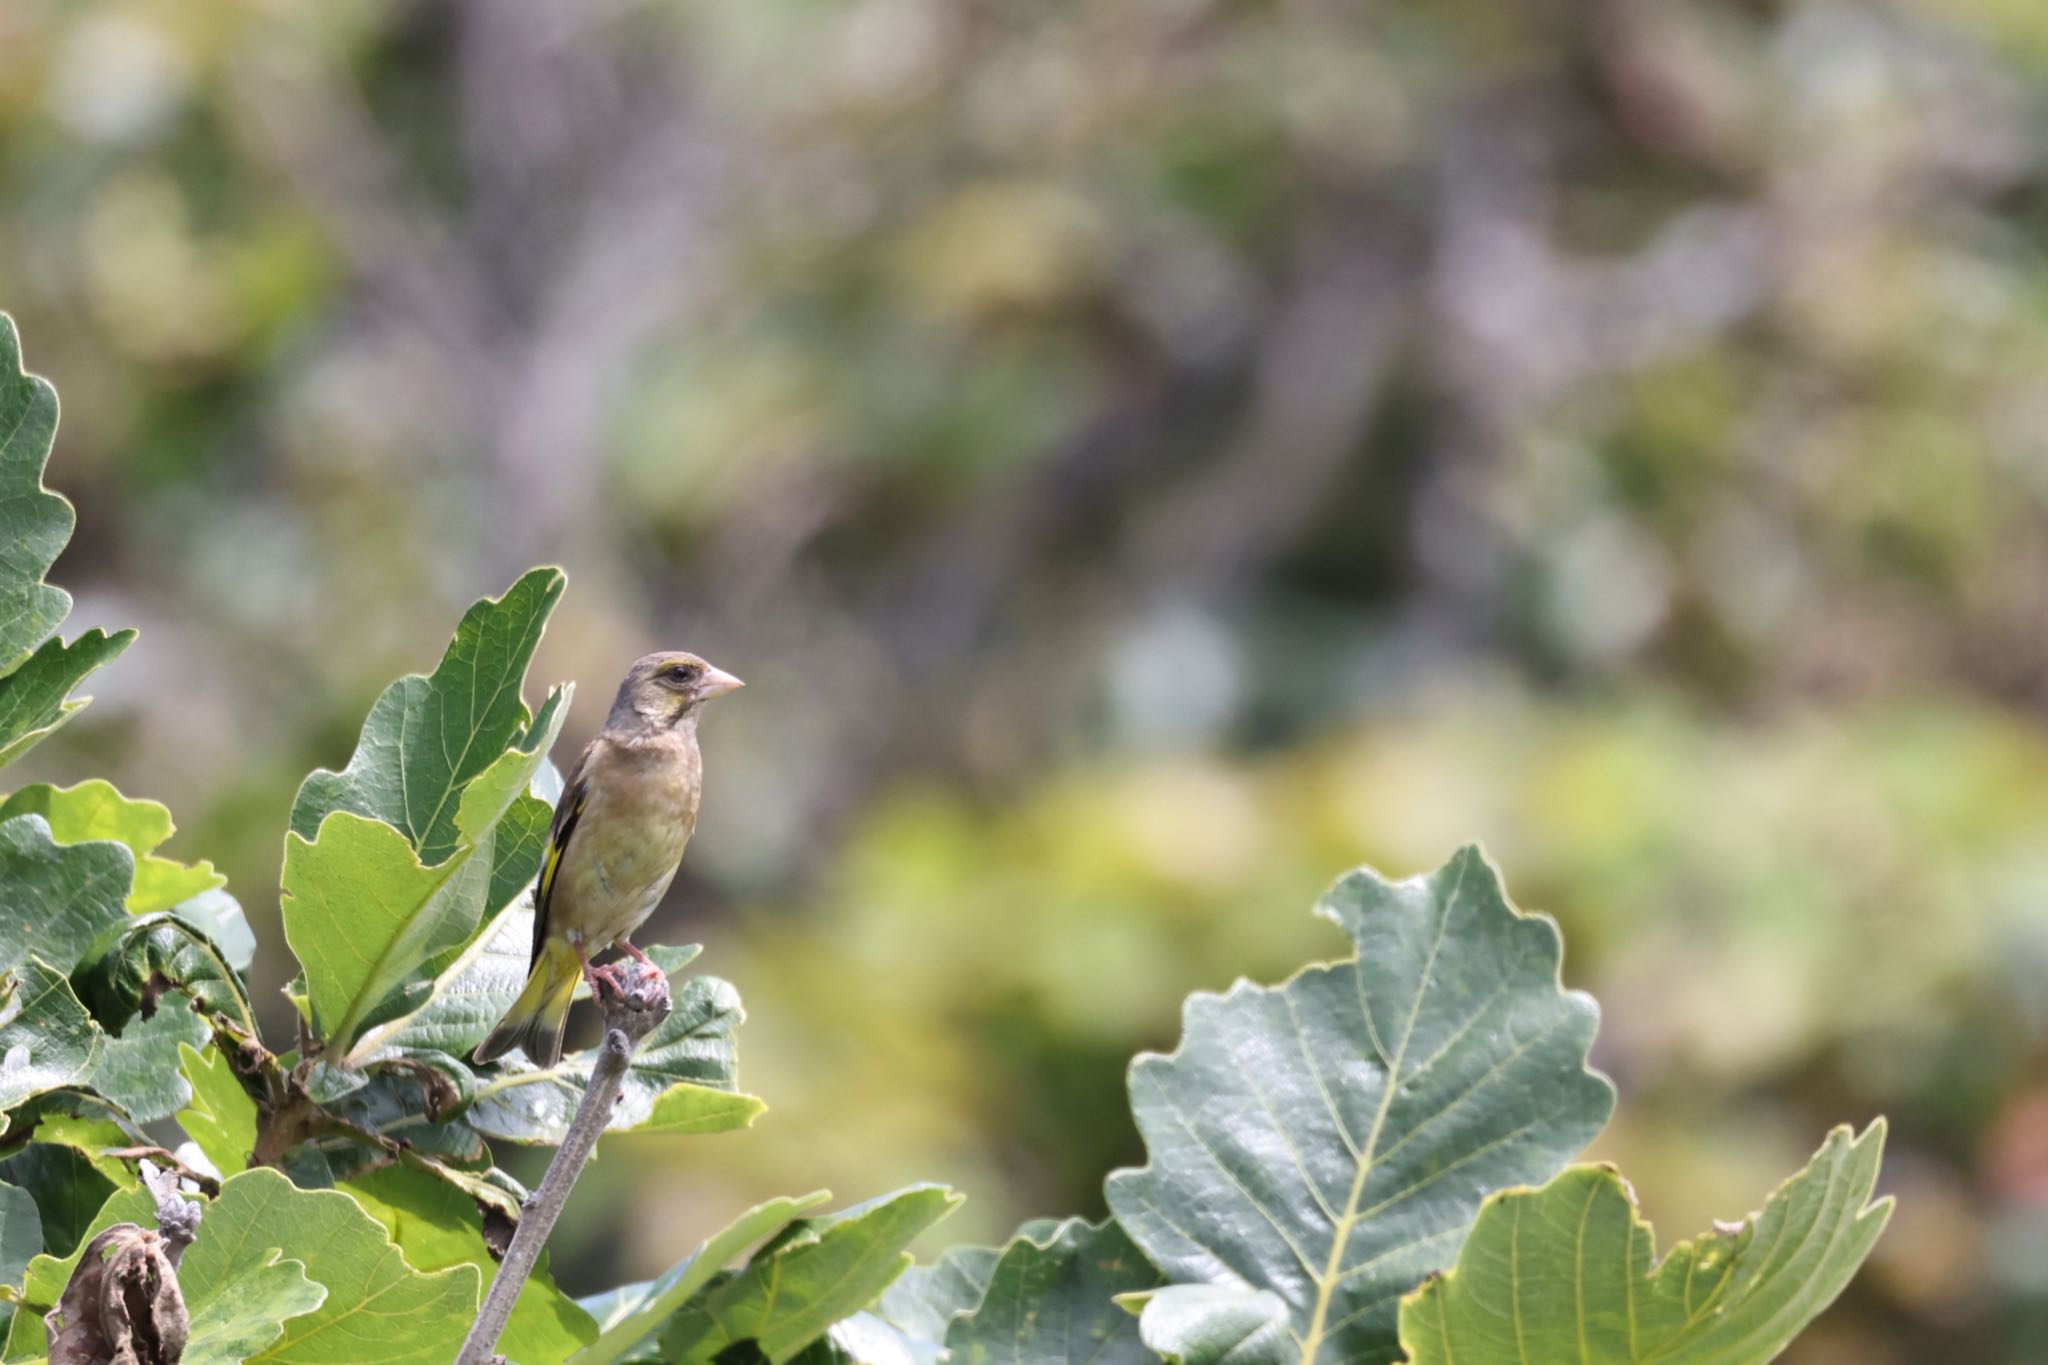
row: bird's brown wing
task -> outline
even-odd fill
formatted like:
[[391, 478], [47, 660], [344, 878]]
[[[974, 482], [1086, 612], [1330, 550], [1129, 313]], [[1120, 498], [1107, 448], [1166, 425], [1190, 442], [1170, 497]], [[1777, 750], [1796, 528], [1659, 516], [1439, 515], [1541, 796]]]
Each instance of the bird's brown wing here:
[[589, 785], [584, 772], [591, 751], [587, 746], [568, 776], [555, 808], [546, 849], [534, 896], [535, 911], [532, 948], [529, 969], [538, 962], [548, 931], [550, 903], [558, 867], [587, 802]]

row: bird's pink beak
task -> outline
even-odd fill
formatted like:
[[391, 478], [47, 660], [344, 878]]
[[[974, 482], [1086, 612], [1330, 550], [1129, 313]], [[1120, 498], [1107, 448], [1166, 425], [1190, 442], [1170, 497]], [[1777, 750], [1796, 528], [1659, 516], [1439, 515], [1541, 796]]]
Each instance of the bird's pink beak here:
[[698, 688], [699, 697], [709, 700], [743, 688], [745, 684], [740, 678], [717, 668], [708, 666]]

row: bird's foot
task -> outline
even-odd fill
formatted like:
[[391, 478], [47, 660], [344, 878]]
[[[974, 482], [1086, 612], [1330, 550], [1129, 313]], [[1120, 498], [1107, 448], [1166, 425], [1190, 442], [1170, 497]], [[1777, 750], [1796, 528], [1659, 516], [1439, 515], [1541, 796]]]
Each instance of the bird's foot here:
[[651, 958], [627, 938], [622, 936], [615, 941], [615, 946], [623, 950], [639, 963], [658, 972], [661, 970]]
[[615, 968], [609, 965], [602, 967], [594, 966], [579, 944], [572, 944], [580, 965], [584, 980], [594, 998], [602, 999], [607, 990], [615, 994], [622, 988]]

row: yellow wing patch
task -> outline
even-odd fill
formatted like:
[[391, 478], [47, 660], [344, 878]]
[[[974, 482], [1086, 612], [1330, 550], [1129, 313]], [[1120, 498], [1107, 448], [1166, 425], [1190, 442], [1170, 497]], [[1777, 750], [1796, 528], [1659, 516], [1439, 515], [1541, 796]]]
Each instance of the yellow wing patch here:
[[552, 832], [536, 894], [536, 906], [539, 913], [545, 916], [561, 859], [587, 801], [587, 789], [580, 788], [573, 795], [573, 801]]

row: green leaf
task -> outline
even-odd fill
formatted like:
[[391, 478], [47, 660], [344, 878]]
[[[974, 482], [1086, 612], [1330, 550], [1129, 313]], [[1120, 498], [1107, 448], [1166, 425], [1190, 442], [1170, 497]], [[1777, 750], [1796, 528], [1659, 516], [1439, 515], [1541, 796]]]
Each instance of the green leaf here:
[[55, 842], [43, 817], [30, 813], [0, 823], [0, 885], [8, 889], [0, 913], [0, 970], [19, 966], [33, 954], [66, 976], [75, 968], [102, 929], [128, 920], [124, 904], [133, 870], [133, 854], [116, 842], [93, 842], [66, 847]]
[[[559, 720], [559, 699], [551, 694], [537, 724], [524, 705], [520, 691], [530, 659], [567, 579], [558, 568], [530, 570], [497, 599], [485, 598], [470, 606], [432, 676], [409, 675], [392, 684], [371, 708], [353, 758], [342, 772], [318, 771], [306, 778], [293, 805], [291, 831], [310, 841], [336, 810], [381, 820], [401, 831], [423, 865], [431, 867], [449, 858], [464, 841], [457, 822], [463, 788], [514, 746], [531, 746], [535, 763]], [[508, 802], [526, 783], [509, 781], [502, 794]]]
[[[716, 977], [692, 977], [674, 988], [672, 1013], [638, 1048], [607, 1126], [611, 1129], [684, 1135], [723, 1132], [747, 1126], [765, 1107], [757, 1098], [732, 1091], [737, 1070], [735, 1030], [745, 1015], [734, 987]], [[593, 1048], [564, 1058], [557, 1067], [542, 1071], [520, 1056], [504, 1058], [485, 1072], [465, 1121], [484, 1135], [522, 1142], [559, 1143], [588, 1085], [597, 1054]], [[696, 954], [695, 945], [679, 948], [656, 946], [648, 954], [671, 975]], [[450, 991], [450, 999], [477, 998]]]
[[[89, 1219], [112, 1189], [135, 1185], [138, 1174], [127, 1158], [111, 1154], [147, 1143], [147, 1135], [124, 1115], [118, 1120], [88, 1114], [86, 1105], [70, 1103], [77, 1095], [50, 1096], [51, 1103], [38, 1105], [39, 1112], [26, 1150], [48, 1147], [67, 1149], [103, 1178], [104, 1184], [89, 1204], [84, 1205], [83, 1218]], [[74, 1174], [80, 1169], [73, 1164], [66, 1169]], [[34, 1178], [14, 1182], [34, 1185]]]
[[57, 425], [56, 391], [45, 381], [22, 371], [19, 338], [12, 319], [0, 313], [0, 767], [16, 759], [85, 705], [86, 698], [66, 700], [76, 683], [127, 648], [135, 633], [90, 630], [68, 645], [53, 634], [70, 612], [70, 595], [43, 580], [70, 538], [76, 517], [69, 503], [41, 483]]
[[138, 1013], [154, 1014], [167, 991], [181, 991], [205, 1013], [225, 1015], [241, 1032], [253, 1038], [258, 1031], [242, 980], [223, 949], [178, 911], [165, 911], [108, 923], [82, 955], [75, 979], [80, 995], [98, 1019], [110, 1027], [120, 1027]]
[[203, 1049], [180, 1045], [180, 1072], [191, 1090], [191, 1101], [177, 1117], [181, 1127], [223, 1177], [247, 1170], [257, 1135], [258, 1109], [233, 1072], [224, 1054], [216, 1048]]
[[911, 1341], [894, 1325], [872, 1313], [860, 1312], [834, 1323], [826, 1333], [793, 1358], [797, 1365], [919, 1365], [932, 1358], [921, 1353], [922, 1343]]
[[530, 894], [538, 877], [545, 852], [552, 815], [552, 804], [528, 793], [514, 800], [499, 822], [493, 834], [491, 876], [485, 914], [488, 919], [519, 898], [522, 892]]
[[511, 745], [463, 787], [454, 822], [461, 838], [476, 843], [496, 826], [520, 796], [525, 795], [559, 733], [573, 693], [573, 684], [562, 684], [551, 691], [525, 731], [514, 739]]
[[680, 1365], [702, 1365], [737, 1343], [753, 1340], [770, 1361], [785, 1363], [834, 1323], [872, 1302], [911, 1262], [908, 1243], [960, 1204], [960, 1196], [940, 1185], [918, 1185], [826, 1217], [798, 1221], [752, 1257], [745, 1268], [706, 1289], [677, 1312], [661, 1336], [665, 1356]]
[[12, 672], [0, 678], [0, 767], [12, 762], [66, 722], [89, 702], [90, 698], [71, 698], [71, 690], [86, 677], [124, 651], [137, 635], [131, 628], [111, 634], [92, 628], [68, 644], [53, 636]]
[[189, 1337], [180, 1365], [238, 1365], [255, 1358], [283, 1334], [286, 1322], [317, 1310], [328, 1296], [325, 1287], [306, 1278], [302, 1262], [284, 1258], [279, 1248], [267, 1247], [258, 1256], [241, 1255], [229, 1278], [194, 1268], [189, 1255], [178, 1273], [189, 1316]]
[[[487, 1281], [496, 1269], [482, 1235], [477, 1208], [457, 1190], [420, 1171], [404, 1167], [387, 1167], [352, 1178], [344, 1187], [371, 1216], [384, 1226], [411, 1266], [427, 1272], [457, 1265], [473, 1265]], [[519, 1365], [553, 1365], [595, 1340], [598, 1331], [592, 1317], [554, 1285], [543, 1262], [523, 1286], [497, 1349]]]
[[247, 973], [253, 960], [256, 944], [254, 933], [240, 904], [223, 890], [216, 890], [198, 895], [176, 906], [170, 912], [212, 941], [220, 951], [228, 966], [238, 973]]
[[[10, 1111], [35, 1095], [82, 1082], [97, 1064], [106, 1044], [105, 1036], [86, 1013], [64, 976], [39, 959], [31, 958], [0, 976], [0, 1133], [5, 1133]], [[0, 827], [0, 840], [14, 826], [18, 821]]]
[[42, 1222], [36, 1201], [30, 1191], [0, 1181], [0, 1285], [19, 1287], [23, 1282], [29, 1261], [44, 1250]]
[[104, 839], [128, 846], [135, 858], [133, 880], [125, 902], [131, 915], [169, 909], [226, 883], [208, 862], [192, 866], [156, 856], [153, 851], [170, 837], [174, 829], [168, 808], [157, 802], [127, 798], [106, 781], [94, 779], [66, 789], [40, 783], [15, 792], [0, 804], [0, 821], [25, 812], [42, 815], [55, 842], [68, 845]]
[[511, 907], [499, 915], [434, 982], [415, 1010], [365, 1031], [356, 1048], [357, 1056], [366, 1064], [381, 1057], [430, 1050], [452, 1057], [466, 1057], [484, 1038], [521, 991], [527, 977], [532, 939], [532, 909], [527, 903]]
[[609, 1365], [627, 1358], [685, 1303], [696, 1295], [735, 1258], [750, 1246], [782, 1231], [795, 1217], [830, 1200], [828, 1191], [818, 1191], [796, 1198], [779, 1197], [753, 1207], [697, 1247], [694, 1253], [657, 1279], [582, 1301], [582, 1305], [598, 1321], [599, 1337], [568, 1360], [568, 1365]]
[[247, 1357], [251, 1362], [289, 1362], [293, 1365], [443, 1365], [454, 1357], [478, 1308], [481, 1281], [477, 1268], [464, 1264], [425, 1274], [410, 1266], [379, 1223], [348, 1195], [333, 1190], [299, 1190], [274, 1170], [258, 1167], [229, 1178], [208, 1210], [180, 1268], [181, 1284], [231, 1287], [250, 1267], [272, 1264], [280, 1247], [303, 1263], [305, 1278], [325, 1288], [325, 1298], [314, 1310], [285, 1319], [280, 1339]]
[[[37, 1207], [42, 1240], [39, 1250], [58, 1256], [68, 1255], [118, 1185], [85, 1153], [73, 1145], [31, 1140], [0, 1163], [0, 1179], [26, 1192]], [[117, 1172], [125, 1184], [129, 1179], [126, 1172]]]
[[66, 620], [72, 604], [68, 594], [43, 580], [72, 535], [76, 516], [67, 500], [43, 487], [42, 480], [57, 426], [58, 404], [55, 389], [42, 378], [24, 373], [19, 336], [12, 318], [0, 312], [0, 669], [10, 668]]
[[180, 1048], [204, 1044], [210, 1035], [205, 1023], [191, 1011], [184, 998], [173, 992], [151, 1016], [131, 1019], [118, 1036], [108, 1038], [97, 1062], [82, 1083], [141, 1124], [172, 1116], [191, 1100], [191, 1091], [180, 1071]]
[[1287, 1303], [1273, 1292], [1226, 1285], [1174, 1285], [1143, 1296], [1141, 1301], [1125, 1300], [1126, 1306], [1143, 1309], [1138, 1326], [1143, 1343], [1173, 1365], [1278, 1365], [1295, 1357]]
[[345, 1055], [372, 1009], [416, 974], [437, 951], [459, 947], [476, 930], [487, 885], [489, 854], [468, 845], [436, 866], [425, 867], [400, 833], [379, 820], [337, 810], [324, 819], [311, 843], [294, 830], [286, 839], [282, 910], [286, 937], [304, 969], [315, 1029], [333, 1055]]
[[[952, 1248], [930, 1266], [911, 1265], [882, 1295], [876, 1308], [879, 1315], [920, 1347], [920, 1355], [928, 1359], [941, 1352], [949, 1324], [956, 1315], [973, 1311], [980, 1304], [1002, 1253], [1001, 1248], [971, 1247]], [[1017, 1236], [1050, 1237], [1058, 1223], [1043, 1220], [1026, 1226]]]
[[1397, 1360], [1397, 1298], [1454, 1255], [1484, 1196], [1497, 1187], [1547, 1178], [1597, 1133], [1612, 1108], [1612, 1087], [1584, 1066], [1598, 1017], [1592, 999], [1560, 988], [1560, 941], [1551, 920], [1514, 911], [1484, 856], [1468, 847], [1436, 873], [1393, 884], [1364, 869], [1339, 880], [1317, 908], [1353, 937], [1354, 959], [1305, 969], [1281, 987], [1239, 984], [1223, 996], [1196, 995], [1185, 1008], [1183, 1042], [1172, 1056], [1143, 1055], [1132, 1066], [1129, 1089], [1151, 1164], [1111, 1175], [1106, 1190], [1115, 1217], [1172, 1283], [1221, 1283], [1274, 1292], [1288, 1304], [1297, 1361], [1370, 1365]]
[[1115, 1221], [1092, 1225], [1076, 1218], [1060, 1225], [1041, 1240], [1020, 1236], [1002, 1251], [979, 1306], [972, 1313], [952, 1319], [944, 1341], [954, 1365], [1031, 1365], [1047, 1361], [1091, 1361], [1098, 1365], [1138, 1365], [1153, 1359], [1139, 1342], [1138, 1321], [1116, 1303], [1116, 1296], [1159, 1286], [1159, 1274]]
[[1653, 1266], [1654, 1236], [1618, 1173], [1606, 1166], [1573, 1167], [1537, 1190], [1509, 1190], [1488, 1199], [1453, 1268], [1409, 1296], [1400, 1307], [1401, 1339], [1415, 1365], [1451, 1365], [1455, 1361], [1522, 1359], [1607, 1365], [1654, 1361], [1680, 1365], [1758, 1365], [1772, 1359], [1844, 1289], [1886, 1225], [1893, 1199], [1872, 1200], [1886, 1130], [1881, 1119], [1856, 1138], [1846, 1126], [1833, 1131], [1805, 1169], [1780, 1187], [1746, 1222], [1681, 1244]]

